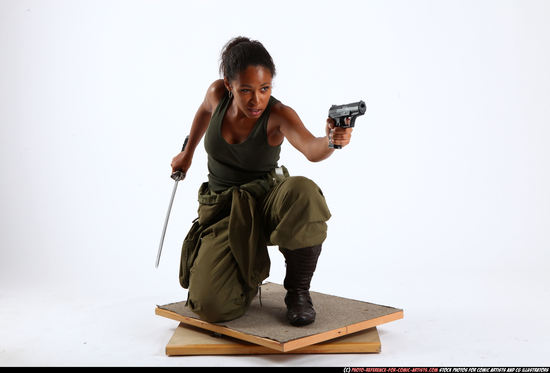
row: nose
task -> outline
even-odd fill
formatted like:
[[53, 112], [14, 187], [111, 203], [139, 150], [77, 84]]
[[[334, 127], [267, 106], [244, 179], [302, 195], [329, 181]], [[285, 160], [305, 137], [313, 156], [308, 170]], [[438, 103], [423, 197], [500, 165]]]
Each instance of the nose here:
[[253, 105], [257, 105], [260, 100], [259, 96], [259, 92], [254, 92], [250, 101], [251, 104]]

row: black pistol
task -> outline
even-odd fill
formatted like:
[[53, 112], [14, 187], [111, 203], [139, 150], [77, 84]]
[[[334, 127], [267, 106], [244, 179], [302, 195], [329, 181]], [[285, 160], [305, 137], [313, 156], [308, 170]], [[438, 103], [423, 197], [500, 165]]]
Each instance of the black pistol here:
[[[332, 105], [329, 111], [329, 117], [335, 120], [335, 126], [345, 128], [354, 127], [356, 118], [366, 113], [366, 105], [364, 101], [360, 101], [358, 102], [342, 105]], [[329, 148], [340, 149], [342, 148], [342, 146], [333, 144], [332, 141], [329, 141]], [[347, 117], [350, 117], [350, 123], [348, 126], [345, 122]]]

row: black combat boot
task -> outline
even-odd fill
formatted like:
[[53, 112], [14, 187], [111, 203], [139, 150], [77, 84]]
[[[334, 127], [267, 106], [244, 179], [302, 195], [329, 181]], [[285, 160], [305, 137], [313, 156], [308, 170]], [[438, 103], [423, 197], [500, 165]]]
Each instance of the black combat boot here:
[[285, 303], [287, 306], [287, 318], [291, 325], [298, 326], [307, 325], [314, 322], [316, 314], [312, 302], [309, 291], [310, 283], [314, 272], [316, 268], [317, 261], [321, 251], [321, 245], [291, 250], [280, 248], [285, 258], [286, 264], [286, 276], [284, 282], [284, 286], [287, 291], [285, 298]]

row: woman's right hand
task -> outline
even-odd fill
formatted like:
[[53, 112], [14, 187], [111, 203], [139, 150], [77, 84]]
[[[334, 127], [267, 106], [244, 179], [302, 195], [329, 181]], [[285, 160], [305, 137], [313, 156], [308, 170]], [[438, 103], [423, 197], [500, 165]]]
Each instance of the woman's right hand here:
[[172, 173], [176, 172], [177, 171], [182, 171], [185, 175], [190, 167], [192, 162], [192, 155], [188, 154], [186, 151], [182, 151], [172, 159], [171, 168], [172, 166]]

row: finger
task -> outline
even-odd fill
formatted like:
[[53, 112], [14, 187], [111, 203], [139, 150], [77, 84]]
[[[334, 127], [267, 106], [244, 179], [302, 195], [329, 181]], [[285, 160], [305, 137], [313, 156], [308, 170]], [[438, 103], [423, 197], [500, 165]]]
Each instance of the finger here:
[[347, 129], [341, 128], [337, 128], [333, 131], [333, 138], [335, 142], [336, 140], [340, 146], [340, 142], [345, 142], [346, 144], [350, 142], [351, 136], [351, 131], [347, 131], [352, 129], [350, 128], [345, 128]]
[[343, 127], [336, 127], [335, 129], [334, 127], [334, 132], [339, 135], [346, 135], [351, 133], [352, 128], [350, 127], [345, 128]]

